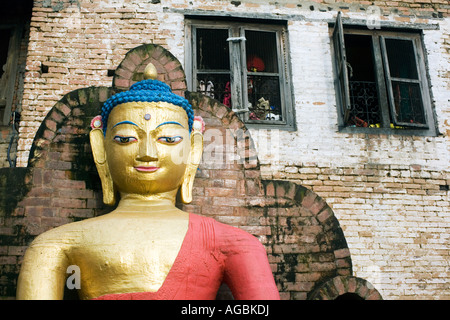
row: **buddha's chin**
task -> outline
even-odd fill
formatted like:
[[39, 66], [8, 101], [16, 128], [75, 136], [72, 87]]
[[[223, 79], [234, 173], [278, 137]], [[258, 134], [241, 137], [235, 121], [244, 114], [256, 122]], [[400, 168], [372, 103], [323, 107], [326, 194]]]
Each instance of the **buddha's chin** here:
[[139, 179], [130, 179], [127, 184], [128, 187], [122, 188], [118, 185], [118, 189], [121, 194], [131, 195], [135, 195], [141, 198], [151, 198], [158, 197], [161, 195], [171, 194], [177, 192], [182, 182], [177, 183], [176, 181], [169, 181], [169, 179], [157, 179], [153, 178], [154, 173], [141, 173], [141, 175], [145, 175], [147, 177], [139, 177]]

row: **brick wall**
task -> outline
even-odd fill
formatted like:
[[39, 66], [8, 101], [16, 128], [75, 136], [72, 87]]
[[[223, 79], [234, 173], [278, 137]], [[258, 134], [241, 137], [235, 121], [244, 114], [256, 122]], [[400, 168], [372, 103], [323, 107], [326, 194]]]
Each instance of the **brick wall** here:
[[[127, 2], [126, 6], [120, 1], [35, 1], [31, 22], [29, 52], [27, 62], [25, 80], [25, 91], [23, 99], [23, 110], [17, 161], [19, 166], [26, 166], [32, 141], [39, 126], [49, 110], [65, 94], [76, 89], [91, 86], [109, 86], [115, 69], [128, 51], [140, 45], [149, 43], [167, 45], [173, 37], [171, 29], [177, 27], [170, 18], [162, 13], [161, 5], [154, 5], [150, 2], [142, 3], [142, 1]], [[167, 25], [160, 26], [163, 20]]]
[[288, 166], [284, 172], [273, 174], [279, 178], [294, 181], [311, 189], [325, 199], [334, 210], [342, 226], [352, 254], [355, 275], [367, 279], [378, 288], [385, 298], [427, 298], [430, 292], [434, 292], [437, 298], [448, 299], [448, 277], [449, 231], [448, 218], [450, 213], [448, 192], [449, 179], [440, 171], [427, 169], [420, 166], [368, 164], [350, 167], [323, 167], [310, 163], [302, 166]]
[[[373, 283], [384, 297], [390, 299], [418, 298], [429, 299], [449, 298], [448, 289], [450, 276], [448, 268], [449, 201], [450, 107], [448, 103], [450, 80], [450, 26], [448, 1], [364, 1], [354, 2], [318, 1], [278, 1], [276, 5], [254, 0], [231, 1], [126, 1], [91, 1], [36, 1], [31, 22], [18, 153], [18, 165], [26, 167], [35, 135], [50, 109], [68, 92], [89, 86], [111, 86], [113, 72], [131, 49], [147, 43], [160, 44], [167, 49], [183, 64], [185, 59], [184, 44], [184, 13], [202, 15], [220, 12], [245, 18], [287, 19], [297, 131], [292, 132], [259, 130], [249, 130], [254, 140], [263, 178], [290, 181], [301, 184], [326, 200], [340, 222], [352, 254], [354, 274]], [[338, 132], [336, 104], [328, 23], [333, 21], [338, 10], [343, 11], [346, 18], [366, 21], [373, 9], [379, 10], [381, 23], [393, 26], [421, 27], [432, 25], [437, 27], [423, 30], [423, 40], [436, 125], [440, 134], [434, 137], [346, 134]], [[134, 73], [142, 66], [135, 65]], [[216, 189], [218, 193], [231, 191]], [[231, 215], [227, 219], [231, 221], [235, 218]]]
[[303, 46], [291, 46], [291, 60], [294, 69], [301, 71], [293, 80], [296, 102], [297, 132], [278, 132], [259, 130], [250, 130], [256, 142], [263, 174], [267, 178], [292, 180], [312, 189], [327, 200], [341, 223], [352, 253], [355, 274], [372, 282], [386, 299], [449, 299], [448, 245], [449, 223], [450, 148], [449, 141], [449, 73], [449, 50], [449, 20], [440, 22], [440, 30], [424, 30], [424, 42], [428, 56], [428, 69], [437, 124], [440, 134], [435, 137], [426, 137], [376, 134], [347, 134], [338, 132], [332, 61], [330, 57], [329, 28], [327, 23], [294, 21], [289, 24], [290, 37], [298, 40]]

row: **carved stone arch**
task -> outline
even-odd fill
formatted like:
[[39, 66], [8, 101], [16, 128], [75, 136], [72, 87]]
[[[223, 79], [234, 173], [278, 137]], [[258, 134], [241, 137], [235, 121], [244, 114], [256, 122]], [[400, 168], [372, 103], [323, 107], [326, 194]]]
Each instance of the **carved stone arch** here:
[[382, 296], [374, 286], [369, 282], [367, 280], [351, 276], [337, 276], [324, 283], [314, 290], [310, 297], [311, 300], [382, 300]]

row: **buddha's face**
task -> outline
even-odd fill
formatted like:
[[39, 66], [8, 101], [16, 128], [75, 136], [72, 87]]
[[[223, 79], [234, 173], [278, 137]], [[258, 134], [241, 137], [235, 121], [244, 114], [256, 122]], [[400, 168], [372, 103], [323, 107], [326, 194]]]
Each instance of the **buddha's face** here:
[[188, 118], [185, 111], [181, 107], [163, 102], [132, 102], [116, 106], [111, 112], [108, 119], [107, 130], [105, 137], [105, 150], [110, 172], [115, 185], [122, 194], [152, 195], [177, 190], [181, 184], [185, 173], [191, 146], [191, 141], [188, 128]]

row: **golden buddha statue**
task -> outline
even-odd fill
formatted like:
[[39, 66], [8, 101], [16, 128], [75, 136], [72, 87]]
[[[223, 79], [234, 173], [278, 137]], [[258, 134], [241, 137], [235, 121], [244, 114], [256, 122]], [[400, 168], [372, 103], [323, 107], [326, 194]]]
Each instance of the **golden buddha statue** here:
[[237, 228], [220, 223], [212, 219], [181, 211], [174, 205], [179, 188], [181, 199], [186, 204], [192, 200], [193, 181], [202, 156], [203, 140], [201, 119], [194, 118], [193, 110], [187, 100], [172, 93], [170, 87], [156, 79], [156, 69], [150, 64], [145, 71], [145, 80], [136, 83], [127, 91], [116, 94], [105, 102], [101, 116], [94, 118], [90, 135], [92, 151], [102, 184], [104, 203], [115, 204], [117, 193], [121, 196], [118, 206], [111, 213], [58, 227], [39, 235], [26, 251], [18, 281], [17, 299], [63, 299], [68, 267], [76, 265], [80, 278], [79, 299], [214, 299], [222, 282], [228, 283], [235, 299], [280, 299], [269, 265], [265, 249], [256, 238]]

